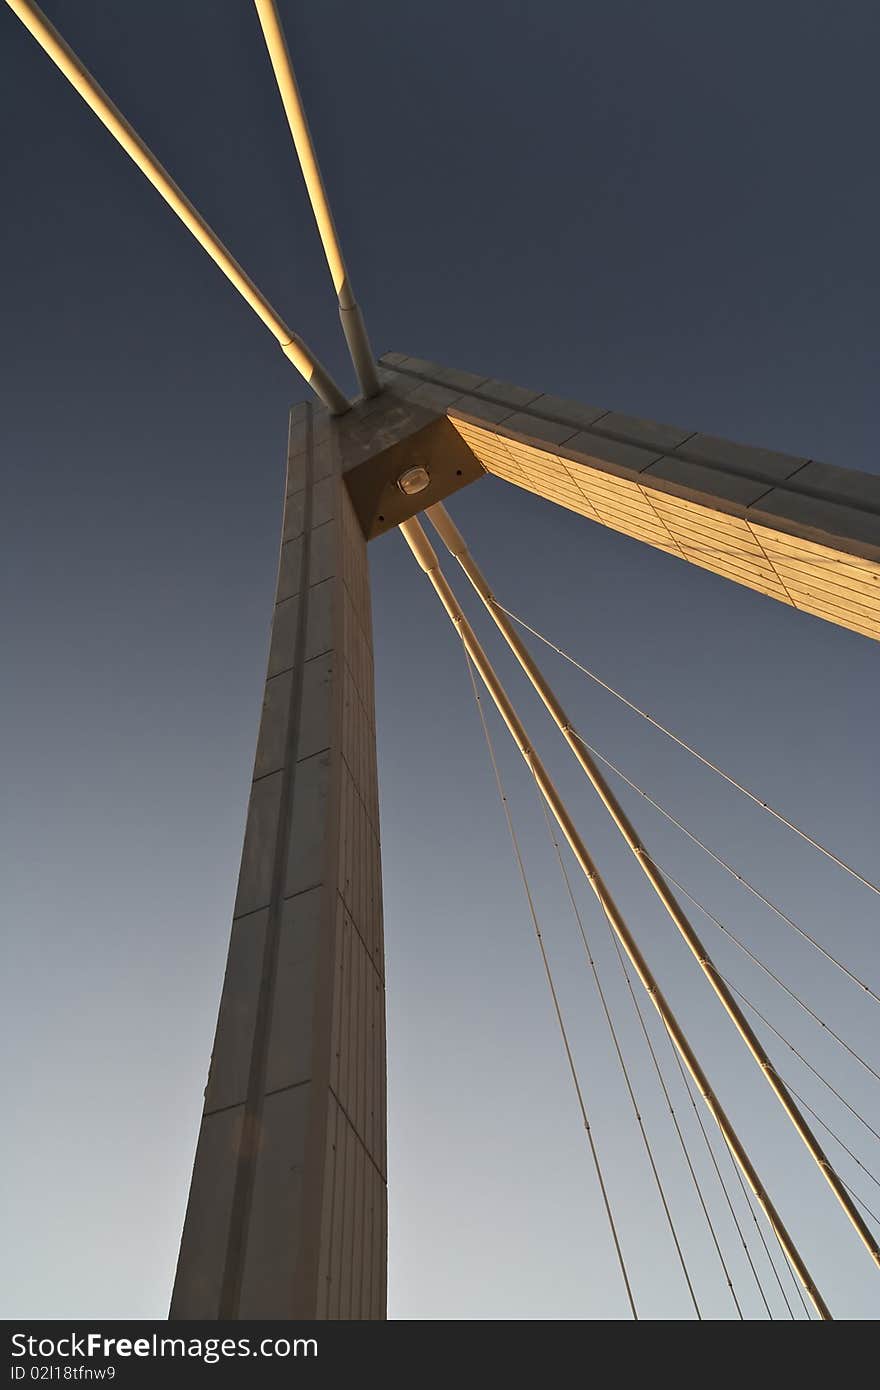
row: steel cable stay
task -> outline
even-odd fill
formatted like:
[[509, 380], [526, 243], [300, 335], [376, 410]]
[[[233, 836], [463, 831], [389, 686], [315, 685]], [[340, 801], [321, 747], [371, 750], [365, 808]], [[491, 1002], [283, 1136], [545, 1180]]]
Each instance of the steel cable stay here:
[[792, 832], [874, 893], [880, 895], [880, 887], [836, 854], [698, 750], [592, 671], [515, 613], [493, 598], [493, 603], [510, 619], [572, 665], [591, 680], [692, 756]]
[[[798, 1299], [804, 1312], [806, 1320], [811, 1320], [811, 1317], [808, 1305], [804, 1297], [800, 1284], [795, 1275], [790, 1262], [782, 1245], [775, 1231], [773, 1233], [778, 1248], [782, 1257], [784, 1266], [788, 1273], [795, 1290]], [[748, 1193], [746, 1197], [748, 1201]]]
[[670, 812], [624, 773], [621, 769], [574, 730], [573, 734], [586, 750], [652, 806], [730, 875], [805, 940], [876, 1003], [880, 1004], [880, 997], [868, 984], [852, 971], [775, 903], [764, 895], [740, 873], [701, 840]]
[[588, 1115], [576, 1066], [571, 1049], [532, 894], [496, 757], [494, 747], [468, 652], [465, 649], [465, 658], [500, 800], [502, 805], [539, 949], [572, 1081], [576, 1095], [618, 1261], [633, 1319], [638, 1321], [638, 1314], [596, 1145]]
[[[872, 1134], [880, 1138], [870, 1125], [833, 1086], [747, 998], [744, 994], [728, 981], [729, 985], [752, 1011], [844, 1105]], [[880, 1180], [861, 1160], [820, 1114], [786, 1080], [785, 1084], [791, 1093], [816, 1121], [874, 1184], [880, 1189]], [[841, 1178], [843, 1185], [853, 1199], [869, 1217], [880, 1225], [880, 1217], [854, 1189], [851, 1185]]]
[[[592, 888], [640, 980], [665, 1023], [706, 1104], [720, 1128], [753, 1192], [780, 1238], [821, 1319], [829, 1320], [832, 1315], [737, 1133], [586, 846], [569, 813], [490, 662], [440, 568], [439, 561], [418, 519], [401, 522], [399, 528], [417, 563], [426, 576], [471, 659], [522, 756], [534, 776], [583, 873]], [[799, 1112], [775, 1075], [765, 1074], [830, 1185], [872, 1256], [876, 1250], [875, 1241]], [[711, 966], [713, 987], [725, 1000], [725, 1007], [756, 1056], [763, 1056], [761, 1047], [735, 1002]], [[691, 944], [692, 949], [706, 968], [707, 961], [702, 946]], [[679, 930], [684, 915], [676, 908]], [[696, 938], [692, 928], [688, 927], [691, 939]]]
[[[880, 1179], [858, 1157], [836, 1132], [794, 1088], [786, 1078], [784, 1083], [795, 1098], [814, 1118], [849, 1156], [875, 1185], [880, 1189]], [[736, 939], [733, 933], [714, 918], [709, 911], [686, 891], [666, 870], [662, 870], [670, 880], [684, 892], [687, 897], [699, 907], [749, 955], [773, 979], [814, 1017], [811, 1010], [791, 991], [756, 957]], [[835, 1095], [849, 1110], [853, 1109], [841, 1094], [797, 1051], [792, 1044], [762, 1016], [738, 989], [740, 997], [780, 1038], [799, 1058]], [[880, 1218], [848, 1184], [844, 1183], [851, 1195], [876, 1222], [880, 1223]], [[853, 1111], [874, 1137], [880, 1139], [879, 1135], [858, 1112]], [[852, 1053], [873, 1075], [877, 1075], [856, 1053]], [[843, 1042], [830, 1028], [817, 1018], [832, 1036]], [[737, 988], [728, 980], [729, 988]], [[847, 1051], [852, 1051], [844, 1042]]]
[[[735, 937], [729, 928], [724, 927], [714, 915], [701, 903], [690, 894], [685, 888], [654, 860], [652, 856], [648, 856], [659, 870], [666, 877], [680, 889], [688, 899], [698, 907], [727, 935], [769, 975], [812, 1017], [825, 1029], [873, 1075], [877, 1075], [873, 1068], [857, 1053], [817, 1015], [767, 967]], [[846, 1107], [871, 1133], [875, 1137], [880, 1140], [880, 1136], [864, 1118], [836, 1089], [784, 1036], [779, 1030], [774, 1027], [746, 997], [742, 992], [725, 977], [721, 976], [725, 983], [752, 1011], [763, 1022], [786, 1044], [795, 1054], [828, 1088]], [[831, 1136], [850, 1156], [866, 1174], [876, 1182], [876, 1180], [870, 1171], [852, 1152], [848, 1147], [821, 1117], [793, 1091], [786, 1081], [785, 1084], [793, 1097], [803, 1104], [805, 1108]], [[737, 1168], [737, 1177], [745, 1197], [748, 1202], [760, 1234], [767, 1255], [775, 1274], [787, 1306], [791, 1312], [790, 1306], [781, 1284], [779, 1277], [762, 1232], [754, 1212], [751, 1201], [741, 1175]], [[792, 1274], [798, 1297], [804, 1308], [808, 1319], [810, 1314], [801, 1292], [800, 1281], [796, 1279], [787, 1253], [773, 1227], [773, 1233], [785, 1261], [786, 1266]], [[859, 1195], [853, 1191], [850, 1185], [841, 1179], [839, 1179], [842, 1185], [853, 1200], [871, 1217], [877, 1221], [875, 1214]], [[614, 771], [636, 791], [642, 790], [632, 783], [612, 764], [593, 748], [585, 743], [590, 751]], [[848, 974], [844, 967], [840, 967]], [[686, 829], [682, 825], [680, 829]], [[867, 985], [862, 987], [867, 989]], [[660, 806], [656, 807], [662, 810]], [[655, 806], [657, 803], [652, 802]], [[785, 920], [790, 921], [787, 917]], [[861, 984], [861, 981], [856, 981]]]
[[[547, 828], [577, 925], [613, 1045], [622, 1073], [634, 1116], [637, 1122], [667, 1222], [697, 1319], [702, 1321], [702, 1315], [666, 1195], [623, 1054], [580, 911], [577, 905], [558, 841], [543, 798], [536, 783], [536, 790]], [[734, 1300], [741, 1319], [742, 1314], [734, 1293]]]
[[[768, 1241], [758, 1217], [752, 1196], [738, 1169], [734, 1164], [735, 1175], [741, 1191], [744, 1202], [749, 1212], [760, 1242], [764, 1250], [769, 1265], [790, 1319], [795, 1321], [795, 1315], [790, 1302], [771, 1251]], [[781, 1243], [777, 1241], [778, 1245], [782, 1248]]]
[[[678, 1065], [683, 1085], [696, 1115], [708, 1151], [729, 1205], [770, 1319], [774, 1320], [760, 1278], [757, 1273], [725, 1185], [710, 1138], [694, 1096], [691, 1082], [686, 1071], [682, 1066], [673, 1042], [667, 1032], [667, 1038]], [[794, 1321], [794, 1313], [778, 1272], [747, 1186], [728, 1146], [724, 1144], [744, 1201], [778, 1287], [790, 1319]]]
[[340, 320], [361, 390], [368, 399], [382, 390], [360, 307], [355, 298], [326, 191], [275, 0], [255, 0], [255, 6], [287, 120], [337, 297]]
[[[672, 1039], [664, 1028], [668, 1041], [705, 1144], [706, 1148], [742, 1246], [744, 1253], [769, 1319], [774, 1320], [772, 1311], [731, 1198], [708, 1135], [701, 1111], [697, 1105], [687, 1081], [687, 1075]], [[633, 987], [626, 961], [615, 938], [612, 934], [619, 961], [646, 1040], [658, 1073], [662, 1075], [644, 1015]], [[738, 1167], [728, 1147], [728, 1153], [741, 1186], [745, 1190]], [[672, 1111], [671, 1098], [669, 1104]]]
[[[880, 1181], [866, 1166], [848, 1146], [828, 1123], [815, 1110], [807, 1101], [790, 1087], [792, 1093], [797, 1095], [799, 1101], [822, 1127], [849, 1156], [861, 1170], [879, 1189]], [[880, 1217], [848, 1183], [847, 1188], [850, 1193], [868, 1215], [880, 1226]]]
[[[726, 926], [718, 920], [704, 904], [697, 899], [664, 867], [655, 858], [654, 863], [668, 879], [806, 1012], [810, 1016], [874, 1076], [880, 1078], [873, 1068], [812, 1010]], [[730, 988], [736, 990], [740, 997], [776, 1034], [799, 1058], [869, 1130], [875, 1138], [880, 1139], [880, 1135], [812, 1065], [755, 1007], [751, 1002], [730, 980], [725, 980]], [[875, 1185], [880, 1189], [880, 1180], [858, 1157], [835, 1131], [791, 1085], [786, 1078], [785, 1084], [797, 1100], [841, 1147]], [[880, 1218], [849, 1185], [845, 1184], [850, 1194], [874, 1220], [880, 1222]]]
[[[681, 1144], [687, 1164], [695, 1185], [718, 1255], [740, 1319], [744, 1317], [735, 1290], [715, 1233], [685, 1142], [657, 1059], [655, 1051], [645, 1024], [641, 1009], [636, 998], [620, 948], [612, 932], [610, 935], [622, 969], [648, 1045], [661, 1086]], [[579, 928], [589, 963], [593, 972], [618, 1055], [632, 1100], [635, 1106], [635, 1100], [621, 1053], [602, 987], [598, 975], [583, 923], [581, 915], [576, 903], [568, 874], [564, 864], [558, 840], [553, 830], [543, 799], [541, 799], [542, 809], [550, 837], [556, 853], [564, 879], [566, 888]], [[869, 1176], [874, 1177], [839, 1138], [835, 1133], [816, 1113], [806, 1102], [802, 1102], [814, 1117]], [[806, 1302], [803, 1297], [800, 1286], [794, 1275], [784, 1249], [777, 1238], [777, 1243], [795, 1286], [796, 1293], [807, 1318], [811, 1316]], [[853, 1197], [873, 1219], [877, 1219], [873, 1211], [853, 1190], [848, 1184], [844, 1185]], [[749, 1257], [750, 1264], [769, 1315], [772, 1318], [768, 1304], [750, 1256]], [[728, 1202], [747, 1255], [749, 1255], [748, 1248], [743, 1237], [737, 1218], [728, 1197]], [[790, 1314], [793, 1316], [788, 1300], [774, 1265], [774, 1272], [780, 1287], [780, 1291]], [[764, 1247], [771, 1265], [774, 1264], [765, 1240]], [[714, 1155], [704, 1130], [704, 1136], [714, 1163]], [[702, 1120], [698, 1110], [694, 1107], [702, 1130]], [[740, 1179], [741, 1185], [747, 1202], [748, 1196], [746, 1190]], [[716, 1171], [723, 1186], [723, 1180], [715, 1162]], [[647, 1146], [648, 1141], [643, 1129], [643, 1137]], [[654, 1168], [656, 1179], [659, 1187], [659, 1178]], [[668, 1211], [664, 1197], [664, 1208]], [[676, 1238], [676, 1245], [678, 1249], [678, 1242]], [[652, 1169], [654, 1165], [652, 1157]], [[800, 1100], [799, 1096], [795, 1097]]]
[[880, 1134], [861, 1114], [835, 1087], [790, 1041], [754, 1004], [744, 993], [731, 982], [725, 979], [725, 983], [733, 990], [754, 1015], [771, 1030], [774, 1034], [845, 1107], [869, 1132], [875, 1139], [880, 1140]]
[[[645, 1023], [641, 1008], [631, 982], [620, 946], [607, 921], [610, 939], [615, 949], [643, 1035], [647, 1044], [654, 1068], [702, 1210], [730, 1292], [740, 1320], [744, 1320], [742, 1309], [713, 1224], [699, 1180], [697, 1175], [653, 1045]], [[559, 844], [542, 799], [542, 807], [554, 847], [556, 851], [591, 967], [595, 970], [594, 961], [561, 852]], [[743, 1245], [762, 1294], [760, 1283], [750, 1257], [744, 1238]], [[731, 1213], [742, 1240], [742, 1234], [732, 1207]], [[596, 975], [597, 987], [602, 990]], [[764, 1299], [768, 1314], [770, 1310]], [[697, 1111], [701, 1126], [702, 1120]]]
[[[642, 1009], [634, 989], [624, 956], [615, 935], [608, 930], [659, 1081], [703, 1211], [729, 1288], [740, 1319], [744, 1319], [740, 1303], [715, 1230], [699, 1180], [693, 1165], [679, 1121], [648, 1030]], [[710, 1146], [709, 1152], [724, 1196], [758, 1289], [768, 1314], [772, 1321], [772, 1314], [725, 1184]], [[704, 1138], [708, 1144], [702, 1116], [695, 1105], [695, 1113]], [[676, 1051], [675, 1056], [680, 1066], [680, 1060]]]
[[[441, 503], [426, 510], [430, 520], [462, 568], [554, 717], [561, 716], [562, 732], [572, 747], [575, 742], [610, 770], [690, 839], [721, 867], [877, 1003], [880, 998], [869, 986], [775, 903], [764, 895], [731, 865], [708, 846], [609, 759], [583, 737], [567, 718], [532, 660], [506, 619], [512, 615], [499, 603], [469, 552], [463, 538]], [[642, 845], [639, 857], [652, 859]], [[524, 624], [531, 631], [540, 638], [541, 634]], [[645, 713], [634, 706], [640, 714]]]
[[[711, 1163], [716, 1175], [757, 1287], [769, 1319], [774, 1319], [765, 1291], [717, 1160], [700, 1108], [696, 1103], [689, 1078], [662, 1015], [661, 1024], [699, 1128]], [[729, 1145], [725, 1141], [725, 1147], [737, 1181], [790, 1317], [794, 1316], [757, 1216], [747, 1187]], [[633, 987], [628, 968], [618, 943], [612, 935], [619, 961], [643, 1031], [658, 1072], [662, 1075], [644, 1015]]]
[[[816, 1110], [795, 1089], [787, 1078], [783, 1078], [788, 1089], [798, 1102], [820, 1125], [835, 1141], [870, 1180], [880, 1190], [880, 1179], [872, 1171], [854, 1152], [840, 1136]], [[844, 1105], [856, 1115], [875, 1137], [880, 1138], [870, 1125], [846, 1100], [808, 1060], [800, 1054], [796, 1048], [756, 1009], [741, 991], [737, 990], [735, 986], [728, 980], [727, 982], [730, 988], [735, 989], [739, 996], [767, 1026], [771, 1028], [776, 1034], [799, 1058], [832, 1092]], [[874, 1221], [880, 1224], [880, 1217], [850, 1185], [841, 1179], [847, 1190], [853, 1198]], [[681, 887], [674, 878], [667, 874], [672, 882]], [[701, 906], [703, 911], [708, 911], [692, 898], [696, 905]], [[692, 896], [682, 889], [688, 897]], [[772, 972], [768, 971], [773, 979]], [[761, 964], [757, 959], [756, 963]]]
[[[856, 1061], [876, 1079], [880, 1080], [880, 1073], [868, 1062], [768, 966], [727, 926], [720, 920], [657, 860], [650, 856], [658, 869], [676, 887], [721, 931], [766, 974]], [[865, 1126], [875, 1138], [880, 1139], [880, 1135], [848, 1101], [827, 1080], [751, 1003], [740, 990], [735, 991], [753, 1011], [799, 1058]], [[880, 1187], [878, 1180], [871, 1171], [816, 1111], [790, 1088], [797, 1099], [871, 1180]], [[499, 608], [517, 621], [525, 628], [575, 664], [600, 685], [606, 684], [564, 652], [557, 648], [534, 629], [499, 604]], [[864, 1201], [848, 1184], [844, 1184], [851, 1195], [874, 1220], [878, 1219], [876, 1215]], [[606, 760], [602, 759], [614, 771], [626, 780], [620, 770]], [[629, 705], [631, 703], [610, 687], [605, 687]], [[632, 706], [641, 715], [653, 723], [651, 717], [636, 707]], [[645, 795], [635, 784], [629, 783], [633, 788]], [[594, 755], [601, 757], [595, 749], [590, 748]], [[694, 751], [687, 744], [681, 744], [690, 751]], [[730, 981], [726, 981], [730, 988], [736, 989]], [[675, 735], [669, 734], [675, 741], [680, 742]], [[659, 725], [663, 733], [670, 732]], [[697, 754], [701, 761], [707, 761]]]
[[[461, 534], [441, 503], [427, 507], [426, 515], [450, 552], [458, 561], [591, 784], [651, 886], [691, 952], [767, 1082], [875, 1264], [880, 1268], [880, 1248], [805, 1118], [786, 1089], [733, 993], [720, 975], [686, 913], [651, 860], [642, 841], [591, 754], [590, 747], [574, 727], [513, 625], [492, 602], [492, 592]], [[428, 575], [461, 634], [467, 633], [476, 650], [479, 646], [439, 568], [437, 559], [418, 522], [409, 521], [401, 527], [423, 569]], [[602, 882], [576, 831], [573, 836], [559, 820], [587, 876], [594, 885]], [[520, 724], [521, 750], [546, 779], [544, 768], [534, 755]], [[790, 1240], [785, 1246], [803, 1279], [802, 1260]], [[621, 932], [615, 919], [615, 928], [635, 965], [635, 955], [628, 941], [629, 931]], [[492, 669], [480, 647], [481, 659]], [[674, 1018], [667, 1006], [667, 1021]]]
[[655, 865], [663, 875], [750, 959], [817, 1023], [830, 1036], [866, 1070], [880, 1082], [880, 1074], [847, 1042], [736, 935], [731, 928], [724, 924], [653, 856], [650, 856]]
[[7, 4], [95, 114], [274, 336], [281, 349], [332, 414], [343, 414], [350, 408], [350, 403], [324, 366], [301, 338], [289, 328], [195, 208], [33, 0], [7, 0]]

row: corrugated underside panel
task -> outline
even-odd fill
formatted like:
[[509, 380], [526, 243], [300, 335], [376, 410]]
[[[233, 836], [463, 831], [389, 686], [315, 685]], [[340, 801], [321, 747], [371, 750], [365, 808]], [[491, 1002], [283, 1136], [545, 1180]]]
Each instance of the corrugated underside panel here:
[[549, 444], [526, 443], [452, 410], [449, 418], [488, 472], [594, 521], [787, 604], [874, 639], [880, 639], [880, 566], [873, 560], [779, 530], [758, 521], [676, 496], [637, 477], [628, 478], [561, 455]]

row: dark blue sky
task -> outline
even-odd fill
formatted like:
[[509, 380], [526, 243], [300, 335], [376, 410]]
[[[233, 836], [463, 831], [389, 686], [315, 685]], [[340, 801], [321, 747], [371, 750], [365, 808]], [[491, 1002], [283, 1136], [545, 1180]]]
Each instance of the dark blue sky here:
[[[287, 410], [305, 391], [269, 336], [6, 8], [0, 12], [3, 300], [3, 903], [10, 1140], [4, 1306], [9, 1316], [163, 1316], [167, 1306], [223, 969], [264, 669], [277, 548]], [[375, 344], [729, 438], [876, 472], [878, 10], [871, 4], [526, 3], [352, 4], [280, 5], [350, 268]], [[465, 671], [455, 638], [399, 538], [372, 546], [389, 982], [392, 1317], [615, 1318], [627, 1315]], [[869, 872], [876, 857], [876, 646], [487, 479], [457, 499], [453, 512], [509, 605]], [[284, 317], [351, 388], [333, 295], [251, 4], [46, 2], [50, 17]], [[655, 908], [550, 729], [538, 741], [837, 1315], [877, 1316], [869, 1259], [773, 1106], [666, 919]], [[547, 667], [583, 731], [877, 987], [876, 902], [559, 663]], [[688, 1305], [530, 787], [498, 732], [498, 742], [644, 1317], [688, 1317]], [[876, 1020], [863, 997], [638, 800], [626, 802], [659, 857], [860, 1048], [876, 1042]], [[732, 1311], [594, 907], [577, 884], [708, 1317]], [[876, 1085], [702, 922], [720, 965], [863, 1113], [876, 1115]], [[779, 1068], [876, 1173], [872, 1135], [778, 1044]], [[747, 1315], [761, 1306], [690, 1119], [692, 1138]], [[876, 1210], [880, 1192], [844, 1155], [840, 1170]]]

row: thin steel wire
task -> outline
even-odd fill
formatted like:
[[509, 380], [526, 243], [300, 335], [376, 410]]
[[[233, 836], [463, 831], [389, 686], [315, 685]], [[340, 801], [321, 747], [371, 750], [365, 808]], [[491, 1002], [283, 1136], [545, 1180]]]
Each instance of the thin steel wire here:
[[[827, 1321], [832, 1317], [797, 1249], [760, 1180], [739, 1139], [592, 860], [542, 762], [532, 748], [523, 727], [440, 568], [438, 559], [419, 522], [414, 519], [400, 523], [400, 530], [467, 649], [527, 764], [532, 770], [583, 871], [592, 886], [643, 984], [660, 1012], [699, 1089], [763, 1209], [777, 1229], [820, 1316]], [[766, 1068], [769, 1081], [816, 1159], [864, 1243], [880, 1263], [880, 1252], [858, 1212], [790, 1097], [769, 1067], [768, 1061], [731, 993], [705, 955], [689, 924], [676, 906], [675, 919], [707, 973], [757, 1060]], [[588, 760], [580, 760], [630, 841], [633, 833], [611, 793]], [[665, 902], [670, 893], [660, 874], [650, 865], [649, 877]], [[555, 702], [539, 683], [541, 696], [555, 714]], [[512, 629], [504, 635], [516, 649]], [[530, 664], [517, 649], [522, 664], [530, 671]], [[640, 849], [633, 839], [631, 847], [636, 854]]]
[[849, 1044], [734, 933], [732, 929], [724, 924], [653, 856], [649, 856], [655, 865], [668, 880], [748, 957], [767, 975], [852, 1057], [876, 1079], [880, 1082], [880, 1073]]
[[[868, 1169], [828, 1123], [787, 1082], [791, 1091], [805, 1108], [822, 1127], [849, 1156], [873, 1183], [880, 1189], [880, 1180]], [[880, 1225], [880, 1217], [849, 1185], [845, 1184], [850, 1194], [862, 1207], [872, 1219]]]
[[726, 861], [713, 851], [670, 812], [646, 792], [609, 759], [583, 738], [576, 730], [572, 729], [572, 733], [590, 753], [644, 799], [743, 886], [854, 983], [860, 987], [874, 1002], [880, 1004], [880, 997], [863, 981], [771, 900], [766, 897]]
[[[609, 926], [609, 934], [634, 1007], [683, 1152], [717, 1253], [740, 1320], [744, 1320], [742, 1309], [726, 1262], [695, 1170], [645, 1020], [637, 995], [634, 989], [624, 956], [616, 937]], [[763, 1292], [746, 1243], [724, 1183], [710, 1146], [709, 1151], [743, 1247], [762, 1296]], [[699, 1110], [694, 1107], [705, 1140], [705, 1131]], [[673, 1047], [677, 1061], [678, 1051]], [[765, 1299], [765, 1307], [770, 1311]]]
[[626, 1086], [634, 1115], [636, 1119], [691, 1300], [698, 1320], [702, 1320], [702, 1315], [666, 1195], [636, 1098], [634, 1090], [590, 945], [580, 911], [577, 905], [564, 859], [543, 797], [536, 782], [535, 788], [577, 925], [603, 1010], [604, 1015]]
[[780, 1030], [776, 1028], [756, 1006], [731, 982], [722, 976], [728, 986], [743, 1002], [774, 1034], [835, 1096], [846, 1108], [876, 1139], [880, 1140], [880, 1135], [860, 1113], [834, 1086], [790, 1041]]
[[880, 886], [874, 883], [837, 855], [707, 757], [589, 669], [513, 612], [494, 600], [496, 606], [521, 627], [571, 664], [592, 681], [609, 693], [651, 725], [791, 831], [873, 892], [880, 895]]
[[94, 113], [275, 337], [282, 351], [333, 414], [341, 414], [349, 409], [350, 403], [324, 367], [303, 341], [280, 317], [115, 105], [33, 0], [6, 0], [12, 10]]
[[795, 1291], [803, 1309], [806, 1320], [812, 1320], [810, 1314], [809, 1309], [789, 1260], [775, 1230], [773, 1232], [783, 1262], [783, 1266], [787, 1271], [795, 1287]]
[[469, 654], [465, 652], [466, 663], [498, 790], [528, 904], [555, 1013], [601, 1193], [604, 1206], [633, 1319], [639, 1320], [631, 1285], [612, 1210], [576, 1067], [567, 1034], [535, 906], [496, 757], [493, 744]]
[[[764, 1289], [750, 1254], [743, 1234], [726, 1189], [709, 1136], [692, 1092], [691, 1084], [685, 1070], [678, 1061], [677, 1052], [666, 1030], [671, 1049], [676, 1058], [682, 1081], [700, 1125], [706, 1145], [725, 1193], [745, 1250], [770, 1319], [774, 1320]], [[728, 1154], [744, 1200], [753, 1222], [773, 1274], [775, 1278], [790, 1318], [794, 1321], [794, 1314], [786, 1294], [747, 1188], [734, 1157], [725, 1141], [724, 1146]]]

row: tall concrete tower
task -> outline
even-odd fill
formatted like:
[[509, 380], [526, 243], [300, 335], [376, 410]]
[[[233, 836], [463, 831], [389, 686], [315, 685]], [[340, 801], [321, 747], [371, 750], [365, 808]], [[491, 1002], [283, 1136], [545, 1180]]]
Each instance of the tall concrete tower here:
[[384, 1318], [387, 1225], [384, 964], [368, 539], [483, 474], [472, 453], [443, 414], [411, 399], [421, 385], [403, 377], [399, 396], [387, 371], [385, 392], [338, 419], [307, 403], [293, 409], [278, 580], [264, 697], [229, 953], [171, 1310], [171, 1318]]

